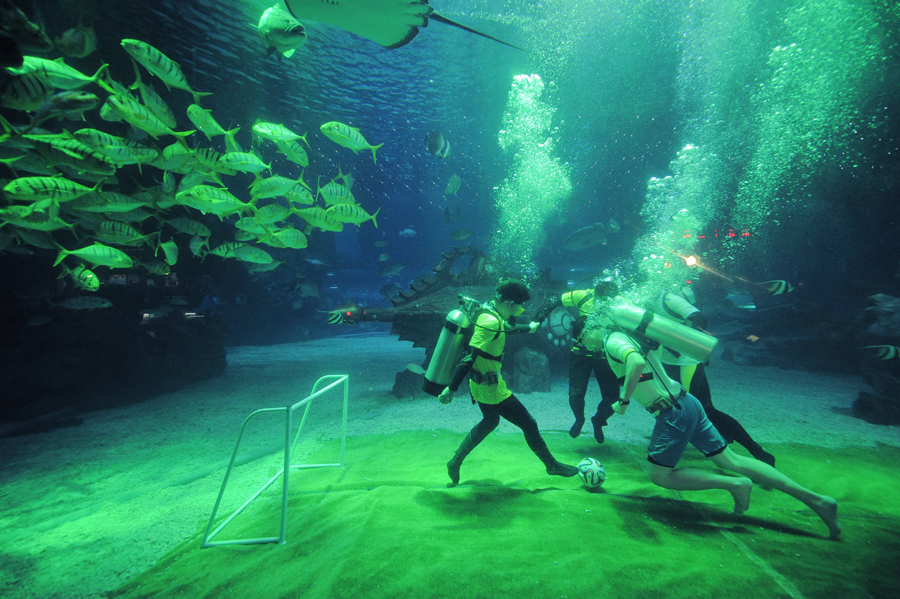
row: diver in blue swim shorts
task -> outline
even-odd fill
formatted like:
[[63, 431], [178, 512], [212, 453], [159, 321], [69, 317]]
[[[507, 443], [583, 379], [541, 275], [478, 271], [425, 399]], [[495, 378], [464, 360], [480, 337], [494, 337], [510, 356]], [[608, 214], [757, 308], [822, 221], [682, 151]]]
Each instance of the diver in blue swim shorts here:
[[[633, 399], [656, 417], [648, 449], [649, 473], [651, 481], [660, 487], [676, 490], [722, 489], [730, 492], [734, 500], [734, 513], [741, 514], [749, 508], [753, 482], [769, 486], [796, 498], [814, 511], [828, 525], [830, 538], [837, 539], [841, 533], [836, 500], [803, 487], [773, 467], [761, 461], [734, 453], [707, 417], [699, 401], [683, 389], [682, 385], [668, 376], [657, 354], [659, 347], [652, 348], [638, 335], [617, 330], [613, 331], [597, 326], [587, 326], [582, 333], [581, 341], [589, 351], [605, 350], [608, 362], [620, 383], [619, 401], [613, 404], [614, 412], [623, 416]], [[718, 467], [742, 475], [735, 477], [693, 467], [676, 468], [688, 445], [693, 445]]]

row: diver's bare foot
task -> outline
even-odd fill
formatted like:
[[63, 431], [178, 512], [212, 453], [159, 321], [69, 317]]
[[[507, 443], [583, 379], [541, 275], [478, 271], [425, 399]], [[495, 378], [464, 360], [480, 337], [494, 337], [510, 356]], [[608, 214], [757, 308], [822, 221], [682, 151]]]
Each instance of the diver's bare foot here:
[[842, 531], [842, 528], [838, 519], [837, 510], [838, 512], [838, 502], [833, 498], [826, 496], [822, 496], [817, 502], [810, 506], [821, 519], [825, 522], [829, 529], [831, 539], [838, 539]]
[[742, 477], [735, 479], [735, 485], [730, 491], [734, 499], [734, 514], [741, 514], [748, 510], [750, 503], [750, 495], [754, 485], [750, 479]]

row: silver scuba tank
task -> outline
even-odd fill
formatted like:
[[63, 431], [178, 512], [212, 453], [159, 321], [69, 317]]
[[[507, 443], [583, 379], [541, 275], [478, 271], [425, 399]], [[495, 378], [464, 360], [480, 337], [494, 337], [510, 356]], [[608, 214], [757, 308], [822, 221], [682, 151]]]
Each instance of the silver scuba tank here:
[[671, 320], [657, 315], [652, 310], [646, 310], [630, 305], [618, 305], [610, 308], [610, 315], [615, 323], [626, 330], [635, 332], [661, 344], [665, 347], [695, 359], [700, 362], [707, 362], [710, 358], [718, 343], [718, 339], [707, 334]]
[[428, 366], [422, 385], [423, 390], [433, 396], [438, 396], [447, 386], [453, 371], [459, 361], [460, 356], [468, 341], [468, 335], [472, 324], [471, 320], [464, 309], [455, 309], [447, 314], [446, 318], [433, 354]]

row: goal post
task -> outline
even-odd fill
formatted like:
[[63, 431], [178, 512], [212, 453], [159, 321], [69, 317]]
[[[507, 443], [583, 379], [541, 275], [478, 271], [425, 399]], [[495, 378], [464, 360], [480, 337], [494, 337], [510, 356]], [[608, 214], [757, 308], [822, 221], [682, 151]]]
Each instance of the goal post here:
[[[284, 544], [286, 539], [287, 510], [290, 474], [292, 469], [301, 469], [331, 467], [345, 467], [346, 436], [349, 392], [349, 375], [326, 375], [316, 381], [309, 396], [289, 406], [259, 409], [248, 415], [242, 425], [200, 547], [204, 548], [223, 545], [276, 543]], [[284, 415], [284, 442], [283, 467], [218, 526], [213, 529], [216, 517], [237, 458], [243, 436], [249, 422], [258, 416], [272, 413]], [[307, 464], [291, 464], [291, 457], [307, 419], [313, 400], [342, 385], [343, 391], [340, 461], [335, 463]], [[282, 497], [280, 531], [278, 537], [266, 537], [250, 539], [237, 539], [217, 541], [212, 540], [221, 531], [254, 500], [279, 479], [282, 478]], [[301, 406], [305, 408], [297, 431], [292, 440], [292, 433], [294, 414]], [[327, 381], [331, 382], [320, 389]]]

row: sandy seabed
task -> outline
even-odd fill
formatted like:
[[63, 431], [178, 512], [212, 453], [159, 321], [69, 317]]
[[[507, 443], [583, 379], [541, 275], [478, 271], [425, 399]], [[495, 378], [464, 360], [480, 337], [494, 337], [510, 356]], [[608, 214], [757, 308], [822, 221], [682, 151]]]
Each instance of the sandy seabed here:
[[[306, 397], [319, 377], [332, 374], [349, 374], [348, 437], [404, 430], [426, 430], [461, 435], [475, 425], [481, 414], [462, 393], [447, 407], [428, 397], [399, 400], [391, 394], [395, 374], [410, 363], [421, 364], [425, 351], [389, 336], [335, 338], [289, 345], [229, 348], [227, 369], [223, 376], [135, 405], [83, 414], [84, 424], [39, 434], [0, 438], [0, 596], [7, 598], [98, 598], [154, 565], [162, 556], [205, 529], [243, 420], [256, 409], [290, 405]], [[900, 446], [898, 428], [871, 425], [850, 415], [850, 406], [863, 384], [860, 377], [743, 366], [717, 360], [708, 370], [715, 406], [738, 419], [761, 444], [799, 443], [822, 448]], [[251, 421], [239, 453], [248, 464], [235, 469], [219, 514], [227, 513], [254, 492], [266, 478], [277, 472], [284, 435], [284, 417], [268, 414]], [[342, 393], [339, 387], [315, 401], [294, 454], [294, 463], [316, 449], [318, 442], [340, 436]], [[520, 395], [543, 431], [567, 431], [572, 424], [565, 379], [554, 379], [552, 392]], [[637, 409], [622, 417], [613, 417], [606, 429], [607, 443], [644, 444], [653, 425], [650, 415]], [[599, 391], [592, 385], [588, 398], [589, 411], [599, 400]], [[498, 433], [517, 431], [512, 425], [502, 421]], [[581, 434], [591, 435], [589, 422]]]

